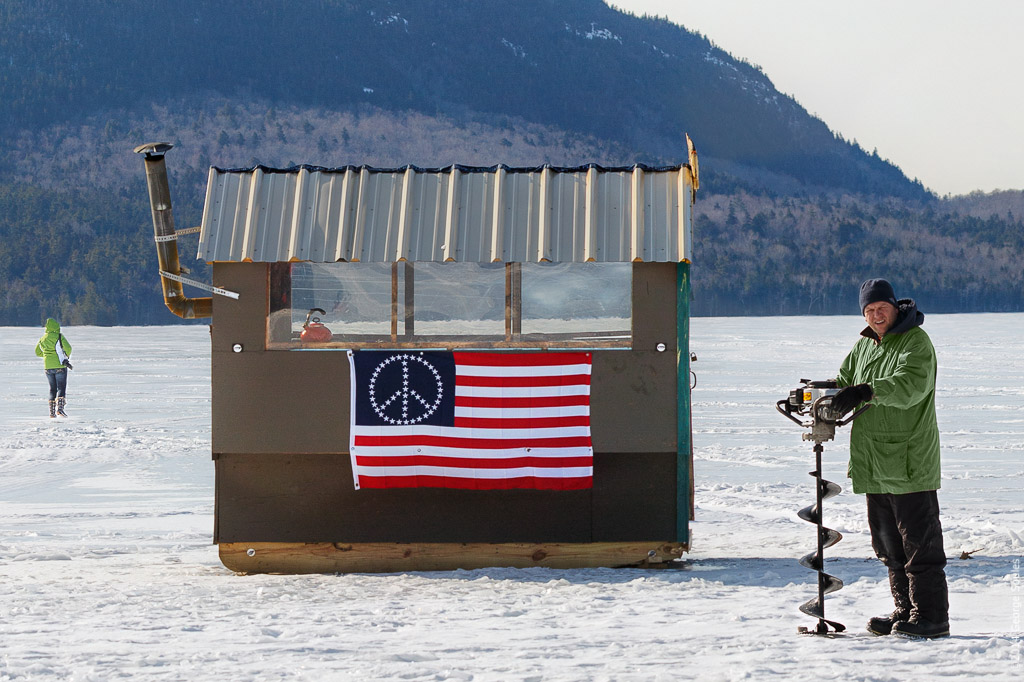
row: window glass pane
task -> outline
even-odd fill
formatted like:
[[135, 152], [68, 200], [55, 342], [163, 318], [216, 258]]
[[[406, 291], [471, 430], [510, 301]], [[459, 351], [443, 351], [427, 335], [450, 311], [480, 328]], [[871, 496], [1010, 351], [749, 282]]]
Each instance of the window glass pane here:
[[522, 334], [531, 338], [542, 336], [568, 337], [577, 340], [588, 338], [602, 339], [621, 338], [628, 342], [631, 336], [632, 263], [523, 263], [522, 268]]
[[[392, 326], [391, 317], [392, 282], [391, 265], [354, 263], [332, 264], [296, 263], [291, 265], [291, 298], [290, 331], [292, 338], [298, 338], [308, 317], [320, 317], [321, 323], [329, 328], [335, 341], [345, 338], [390, 338]], [[286, 339], [273, 338], [274, 342]]]
[[[631, 344], [632, 264], [628, 263], [398, 263], [281, 263], [271, 265], [269, 340], [274, 348], [320, 348], [438, 346], [551, 348], [582, 347], [630, 348]], [[301, 337], [307, 325], [327, 327]]]
[[506, 297], [505, 288], [505, 265], [501, 263], [416, 263], [414, 267], [414, 336], [419, 337], [481, 337], [504, 338]]

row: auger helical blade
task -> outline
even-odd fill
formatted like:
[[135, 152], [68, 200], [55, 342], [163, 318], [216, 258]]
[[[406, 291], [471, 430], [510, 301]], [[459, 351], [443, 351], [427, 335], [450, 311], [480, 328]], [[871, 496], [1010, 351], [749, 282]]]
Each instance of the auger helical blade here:
[[822, 479], [820, 483], [822, 488], [822, 500], [828, 499], [836, 496], [841, 493], [842, 489], [839, 485], [833, 482]]
[[819, 619], [819, 629], [815, 630], [806, 630], [807, 632], [819, 634], [827, 634], [827, 630], [821, 628], [820, 623], [824, 623], [831, 627], [836, 633], [845, 631], [845, 625], [835, 621], [825, 619], [823, 615], [824, 613], [821, 602], [816, 597], [799, 606], [799, 610], [806, 615]]
[[817, 597], [814, 597], [798, 607], [800, 611], [805, 614], [817, 618], [823, 618], [824, 611], [821, 603]]
[[[813, 551], [800, 558], [798, 561], [800, 565], [812, 570], [819, 571], [823, 570], [823, 562], [817, 551]], [[823, 549], [831, 546], [837, 543], [842, 538], [841, 534], [836, 531], [831, 529], [823, 528], [822, 530], [824, 542], [823, 543]]]
[[836, 635], [845, 631], [845, 625], [838, 622], [822, 618], [818, 618], [818, 622], [815, 628], [800, 627], [797, 631], [803, 634], [830, 635]]
[[799, 559], [799, 564], [802, 566], [811, 570], [818, 571], [822, 570], [822, 561], [817, 551], [809, 553]]
[[837, 577], [824, 573], [820, 573], [820, 579], [824, 580], [824, 594], [829, 594], [840, 590], [844, 585], [843, 581]]
[[838, 633], [845, 631], [845, 625], [838, 622], [825, 619], [823, 619], [825, 623], [832, 627], [835, 632]]
[[814, 524], [819, 523], [819, 514], [816, 503], [815, 505], [810, 505], [798, 511], [797, 516], [801, 519]]
[[842, 535], [837, 531], [832, 529], [821, 527], [822, 539], [822, 548], [824, 549], [832, 546], [838, 543], [842, 539]]

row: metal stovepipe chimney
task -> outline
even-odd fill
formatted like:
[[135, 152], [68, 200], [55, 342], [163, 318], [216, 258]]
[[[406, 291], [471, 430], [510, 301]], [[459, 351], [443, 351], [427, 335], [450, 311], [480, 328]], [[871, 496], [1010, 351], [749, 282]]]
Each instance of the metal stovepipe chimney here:
[[165, 153], [174, 146], [169, 143], [147, 143], [134, 148], [135, 153], [143, 153], [150, 200], [161, 280], [165, 303], [170, 311], [182, 318], [191, 319], [212, 317], [212, 297], [186, 298], [181, 283], [164, 275], [166, 273], [177, 276], [181, 274], [167, 172], [164, 157]]

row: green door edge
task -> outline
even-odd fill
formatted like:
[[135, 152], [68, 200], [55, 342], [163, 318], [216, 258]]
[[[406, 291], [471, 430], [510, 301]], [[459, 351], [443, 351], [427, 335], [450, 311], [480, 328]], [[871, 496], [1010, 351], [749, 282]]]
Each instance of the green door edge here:
[[677, 404], [676, 521], [676, 541], [690, 545], [689, 522], [693, 516], [693, 459], [690, 370], [689, 319], [691, 291], [690, 278], [690, 264], [686, 262], [677, 263]]

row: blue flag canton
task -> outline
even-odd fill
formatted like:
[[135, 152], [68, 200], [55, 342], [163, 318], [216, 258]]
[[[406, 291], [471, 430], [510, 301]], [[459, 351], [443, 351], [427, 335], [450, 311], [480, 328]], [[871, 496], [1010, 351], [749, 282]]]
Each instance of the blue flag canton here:
[[355, 370], [356, 424], [362, 426], [390, 426], [413, 425], [454, 426], [455, 361], [451, 352], [420, 352], [354, 351], [353, 364]]

